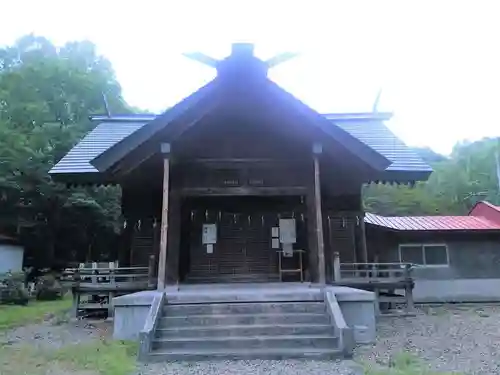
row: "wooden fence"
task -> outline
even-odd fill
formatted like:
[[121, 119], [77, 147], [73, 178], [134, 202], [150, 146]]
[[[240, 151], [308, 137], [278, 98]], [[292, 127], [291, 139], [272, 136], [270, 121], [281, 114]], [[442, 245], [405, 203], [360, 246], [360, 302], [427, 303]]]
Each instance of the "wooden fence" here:
[[398, 307], [403, 306], [402, 314], [414, 314], [413, 288], [415, 284], [412, 275], [413, 264], [407, 263], [340, 263], [337, 257], [334, 261], [334, 273], [333, 277], [335, 285], [352, 287], [375, 292], [376, 302], [376, 307], [379, 312], [400, 314]]
[[117, 262], [105, 263], [97, 263], [83, 264], [79, 267], [66, 269], [63, 273], [61, 281], [63, 286], [71, 288], [73, 296], [73, 313], [75, 317], [85, 316], [96, 310], [107, 310], [108, 317], [113, 316], [113, 308], [112, 299], [118, 296], [144, 290], [155, 289], [157, 280], [155, 274], [155, 257], [151, 255], [148, 267], [118, 267]]
[[335, 277], [335, 281], [347, 281], [349, 280], [363, 282], [402, 282], [412, 279], [411, 275], [412, 265], [408, 263], [340, 263], [339, 269]]

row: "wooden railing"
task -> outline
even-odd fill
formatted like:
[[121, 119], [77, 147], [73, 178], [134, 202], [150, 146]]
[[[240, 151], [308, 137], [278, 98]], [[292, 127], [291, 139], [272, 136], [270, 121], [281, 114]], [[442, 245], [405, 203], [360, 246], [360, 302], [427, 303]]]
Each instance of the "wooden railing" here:
[[156, 284], [155, 269], [155, 260], [153, 255], [149, 261], [148, 267], [117, 267], [111, 262], [108, 267], [103, 267], [95, 263], [90, 267], [86, 265], [76, 268], [69, 268], [63, 271], [61, 282], [66, 286], [78, 290], [97, 290], [132, 290], [149, 289], [154, 288]]
[[74, 317], [86, 316], [97, 310], [107, 310], [107, 317], [113, 316], [113, 298], [121, 295], [149, 289], [155, 289], [157, 281], [155, 274], [155, 258], [151, 255], [148, 267], [118, 267], [116, 263], [99, 263], [83, 264], [79, 267], [73, 268], [69, 268], [63, 271], [61, 282], [65, 287], [71, 288], [73, 296], [73, 313]]
[[384, 281], [393, 282], [398, 281], [411, 280], [411, 273], [413, 266], [409, 263], [339, 263], [334, 271], [334, 277], [335, 281], [360, 281], [371, 282]]

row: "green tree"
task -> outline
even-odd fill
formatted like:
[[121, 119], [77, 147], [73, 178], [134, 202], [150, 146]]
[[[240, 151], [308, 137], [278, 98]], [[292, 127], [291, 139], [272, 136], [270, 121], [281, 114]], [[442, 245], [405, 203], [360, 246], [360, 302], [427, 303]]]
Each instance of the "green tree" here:
[[130, 110], [121, 96], [121, 88], [116, 79], [110, 63], [101, 56], [97, 55], [93, 44], [89, 42], [72, 42], [58, 49], [45, 38], [29, 35], [9, 47], [0, 50], [0, 229], [16, 233], [24, 238], [30, 252], [49, 265], [53, 264], [55, 258], [66, 258], [72, 254], [80, 258], [96, 245], [107, 241], [98, 241], [99, 237], [110, 239], [118, 231], [119, 215], [119, 191], [116, 187], [68, 189], [50, 178], [47, 171], [93, 126], [88, 119], [89, 114], [104, 113], [102, 94], [106, 94], [110, 110], [126, 114]]
[[499, 150], [500, 139], [487, 138], [476, 142], [459, 143], [454, 148], [450, 158], [440, 158], [424, 149], [423, 157], [433, 167], [434, 171], [427, 182], [418, 183], [415, 187], [401, 186], [373, 185], [364, 188], [364, 202], [366, 210], [384, 215], [430, 215], [434, 214], [447, 215], [465, 215], [477, 201], [487, 200], [494, 204], [500, 205], [500, 188], [497, 174], [496, 155]]

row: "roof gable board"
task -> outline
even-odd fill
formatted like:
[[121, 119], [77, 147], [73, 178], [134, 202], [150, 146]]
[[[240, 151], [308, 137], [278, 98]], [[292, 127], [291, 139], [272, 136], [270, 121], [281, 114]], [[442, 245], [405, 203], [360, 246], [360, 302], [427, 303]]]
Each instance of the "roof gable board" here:
[[97, 171], [101, 172], [105, 171], [124, 157], [129, 153], [140, 145], [145, 142], [173, 121], [178, 117], [193, 109], [197, 105], [206, 100], [209, 95], [214, 94], [218, 85], [218, 80], [213, 80], [189, 96], [182, 100], [174, 106], [141, 127], [136, 131], [128, 135], [95, 157], [91, 162]]
[[376, 170], [381, 171], [385, 170], [391, 163], [386, 157], [369, 146], [356, 137], [335, 124], [332, 124], [328, 119], [311, 108], [287, 91], [271, 80], [267, 79], [268, 86], [273, 97], [281, 98], [287, 104], [296, 111], [307, 118], [322, 130], [327, 136], [331, 136], [337, 143], [341, 147], [367, 164]]
[[[131, 134], [96, 157], [91, 163], [98, 171], [103, 172], [117, 163], [129, 153], [139, 147], [160, 131], [166, 128], [180, 116], [192, 111], [203, 111], [203, 105], [214, 97], [226, 95], [226, 83], [219, 78], [215, 79], [205, 86], [144, 126], [138, 131]], [[306, 118], [312, 124], [329, 136], [354, 157], [358, 158], [367, 165], [376, 170], [383, 170], [391, 164], [386, 157], [341, 128], [333, 125], [324, 117], [287, 92], [269, 79], [264, 78], [264, 87], [263, 94], [269, 94], [271, 99], [285, 103], [290, 110]]]

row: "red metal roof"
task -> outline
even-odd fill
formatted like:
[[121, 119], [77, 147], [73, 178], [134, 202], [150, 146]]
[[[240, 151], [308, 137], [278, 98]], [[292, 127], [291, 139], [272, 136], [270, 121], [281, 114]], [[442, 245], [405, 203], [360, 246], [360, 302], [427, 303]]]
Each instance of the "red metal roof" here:
[[500, 224], [500, 207], [492, 204], [486, 201], [480, 201], [474, 206], [469, 213], [469, 216], [477, 216], [485, 218], [490, 221]]
[[369, 213], [366, 213], [365, 218], [366, 223], [383, 227], [394, 230], [407, 231], [470, 231], [493, 230], [500, 230], [500, 222], [495, 222], [479, 216], [417, 216], [387, 217]]

